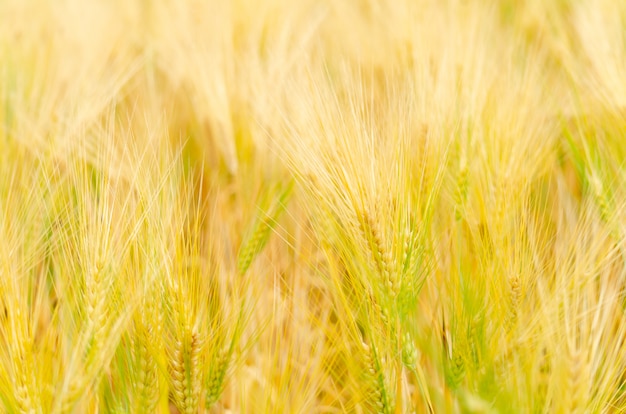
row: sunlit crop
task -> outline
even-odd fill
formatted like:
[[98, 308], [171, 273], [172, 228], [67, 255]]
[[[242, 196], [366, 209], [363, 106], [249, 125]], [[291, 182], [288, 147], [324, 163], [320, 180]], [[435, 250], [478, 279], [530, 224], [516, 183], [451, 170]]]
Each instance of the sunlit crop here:
[[0, 413], [624, 413], [626, 402], [626, 2], [610, 0], [0, 0]]

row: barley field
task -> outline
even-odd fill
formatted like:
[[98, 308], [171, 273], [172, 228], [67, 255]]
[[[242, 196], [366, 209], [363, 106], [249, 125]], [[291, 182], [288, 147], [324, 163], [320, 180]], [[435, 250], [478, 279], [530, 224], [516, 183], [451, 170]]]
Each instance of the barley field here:
[[0, 413], [626, 413], [626, 1], [608, 0], [0, 0]]

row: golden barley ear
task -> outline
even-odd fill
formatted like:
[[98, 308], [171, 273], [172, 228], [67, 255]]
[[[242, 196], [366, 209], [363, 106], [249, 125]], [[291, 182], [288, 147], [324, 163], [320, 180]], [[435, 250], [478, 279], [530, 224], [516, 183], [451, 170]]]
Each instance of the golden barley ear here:
[[376, 267], [378, 279], [378, 289], [387, 296], [394, 297], [398, 295], [400, 288], [400, 284], [398, 271], [391, 249], [388, 247], [379, 223], [372, 216], [368, 210], [365, 209], [357, 213], [361, 236], [371, 255], [372, 260]]
[[204, 342], [199, 333], [194, 331], [188, 333], [184, 337], [177, 340], [173, 347], [173, 354], [170, 359], [170, 373], [172, 400], [181, 413], [190, 414], [197, 412], [200, 401], [202, 377], [202, 367], [205, 362], [202, 357]]
[[136, 315], [134, 328], [131, 332], [134, 336], [131, 341], [131, 352], [133, 359], [131, 366], [134, 371], [130, 374], [133, 378], [132, 386], [134, 399], [133, 404], [133, 411], [139, 413], [151, 413], [156, 411], [160, 400], [163, 386], [163, 374], [161, 369], [165, 356], [165, 352], [162, 339], [162, 321], [163, 317], [160, 305], [161, 298], [160, 294], [156, 293], [157, 289], [150, 289], [139, 311]]

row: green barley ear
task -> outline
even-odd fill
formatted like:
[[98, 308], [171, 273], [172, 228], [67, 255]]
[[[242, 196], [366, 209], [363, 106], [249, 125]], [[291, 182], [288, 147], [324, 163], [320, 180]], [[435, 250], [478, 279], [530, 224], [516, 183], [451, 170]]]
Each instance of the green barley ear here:
[[446, 329], [445, 322], [442, 328], [443, 363], [443, 365], [446, 384], [453, 390], [457, 389], [465, 376], [465, 372], [466, 370], [464, 357], [463, 357], [461, 344], [459, 340], [459, 336], [453, 339], [450, 335], [451, 332]]
[[400, 317], [404, 320], [412, 316], [417, 306], [419, 294], [428, 276], [430, 263], [430, 259], [425, 250], [426, 239], [423, 235], [409, 226], [405, 230], [403, 248], [403, 262], [402, 269], [401, 284], [397, 299], [397, 307]]
[[271, 233], [279, 218], [284, 211], [293, 191], [294, 182], [290, 181], [288, 185], [284, 186], [278, 185], [268, 191], [261, 200], [260, 208], [261, 212], [255, 219], [246, 237], [242, 243], [237, 258], [237, 270], [240, 275], [245, 274], [256, 257], [262, 250], [268, 242]]
[[210, 409], [219, 401], [224, 390], [231, 367], [236, 364], [235, 352], [238, 346], [241, 342], [243, 332], [248, 317], [244, 302], [242, 303], [235, 324], [234, 330], [225, 348], [221, 350], [222, 341], [218, 341], [214, 344], [215, 348], [210, 354], [207, 359], [208, 369], [206, 373], [204, 382], [205, 386], [205, 405], [206, 409]]
[[614, 209], [610, 189], [606, 188], [598, 172], [595, 171], [588, 174], [588, 179], [592, 196], [598, 208], [601, 219], [608, 227], [613, 237], [617, 238], [620, 236], [614, 223]]
[[369, 345], [362, 341], [361, 346], [366, 368], [366, 376], [373, 390], [372, 401], [373, 410], [378, 414], [390, 414], [394, 412], [391, 392], [384, 372], [383, 365], [378, 350], [374, 344]]
[[225, 351], [221, 351], [216, 353], [215, 357], [211, 363], [207, 377], [205, 381], [206, 387], [206, 396], [205, 405], [208, 410], [219, 400], [224, 389], [226, 376], [230, 363], [231, 356], [229, 352]]
[[445, 375], [446, 383], [451, 389], [456, 390], [460, 385], [465, 375], [465, 364], [462, 356], [459, 351], [455, 348], [450, 356], [446, 356], [444, 363]]
[[411, 368], [415, 367], [418, 361], [419, 354], [414, 342], [410, 334], [407, 331], [404, 335], [402, 342], [402, 361], [406, 367]]

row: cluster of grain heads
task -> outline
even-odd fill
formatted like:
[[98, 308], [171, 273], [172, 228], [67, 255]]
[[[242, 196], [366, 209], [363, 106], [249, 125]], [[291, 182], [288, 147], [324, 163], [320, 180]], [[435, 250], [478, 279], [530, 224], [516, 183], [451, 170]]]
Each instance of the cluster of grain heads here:
[[625, 188], [626, 3], [613, 0], [540, 1], [424, 0], [369, 1], [335, 0], [241, 0], [101, 1], [5, 0], [0, 7], [0, 411], [10, 413], [181, 412], [302, 412], [601, 413], [626, 411], [626, 253]]

